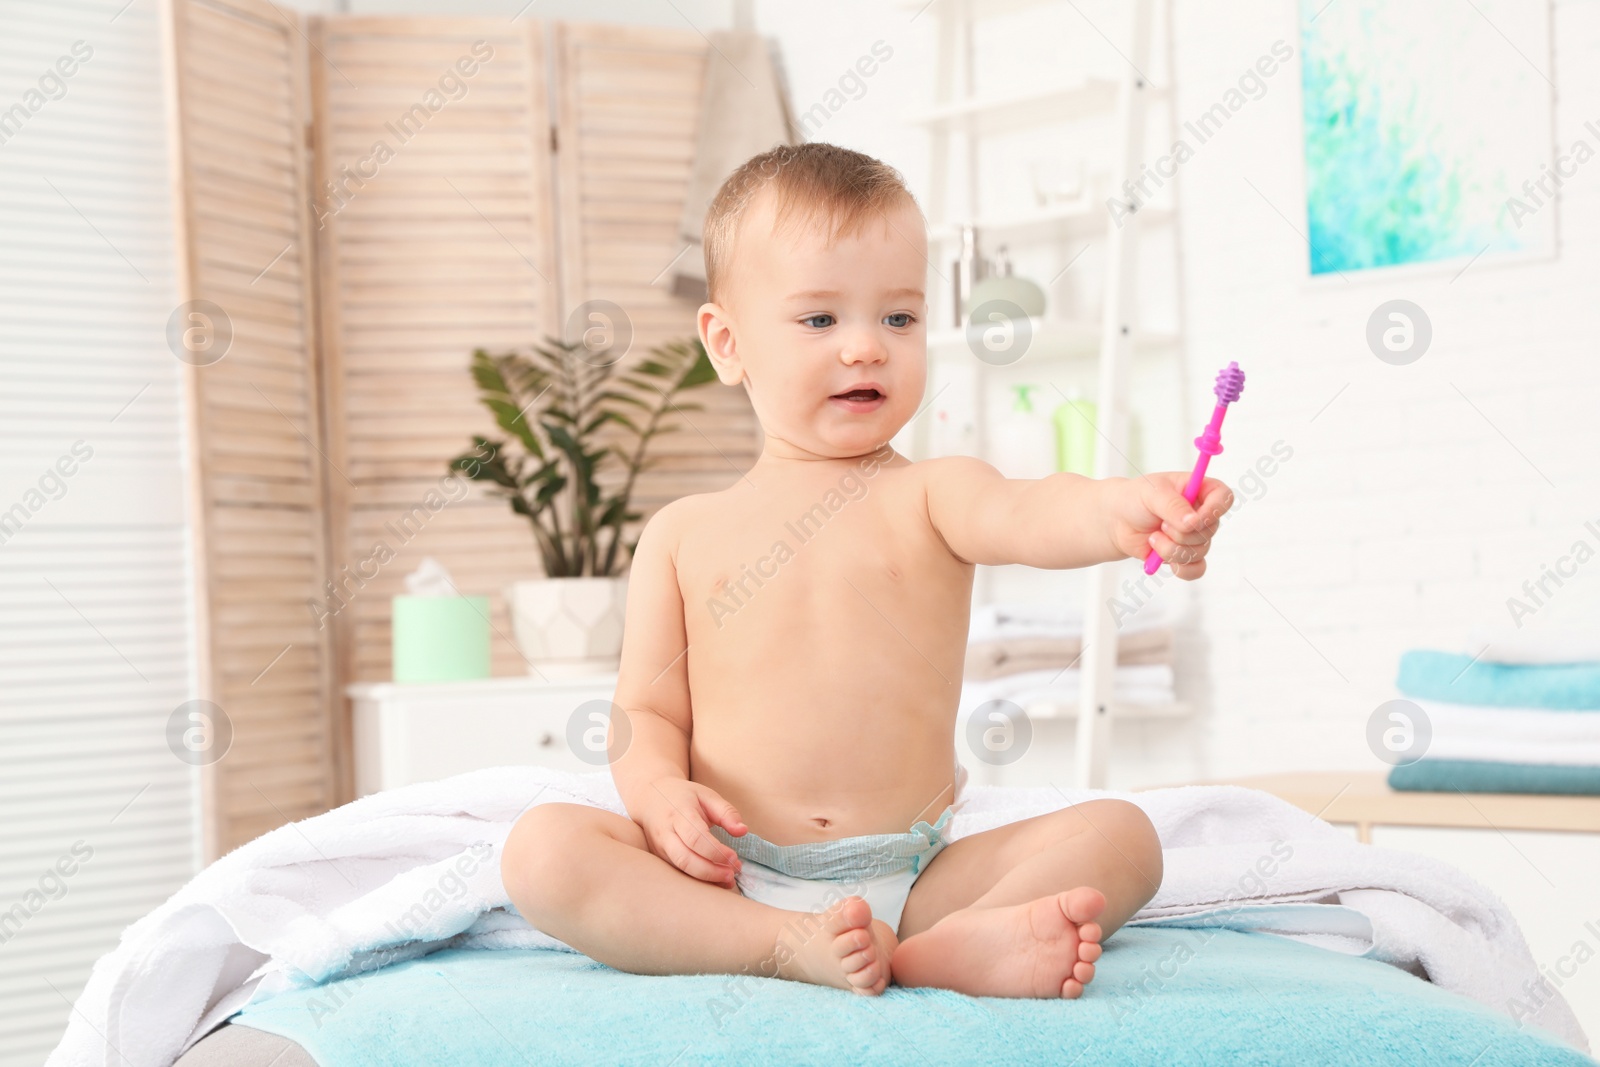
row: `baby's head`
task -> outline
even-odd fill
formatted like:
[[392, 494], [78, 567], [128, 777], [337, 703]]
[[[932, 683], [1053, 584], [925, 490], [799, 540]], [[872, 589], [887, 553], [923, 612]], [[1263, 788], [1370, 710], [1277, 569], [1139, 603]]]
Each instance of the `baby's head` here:
[[[699, 332], [722, 383], [744, 384], [767, 438], [765, 452], [792, 459], [856, 457], [879, 448], [914, 416], [926, 382], [926, 234], [924, 217], [895, 169], [865, 155], [822, 142], [780, 147], [751, 158], [727, 179], [709, 209], [703, 236], [709, 301], [699, 309]], [[859, 400], [842, 396], [862, 385], [876, 391]]]

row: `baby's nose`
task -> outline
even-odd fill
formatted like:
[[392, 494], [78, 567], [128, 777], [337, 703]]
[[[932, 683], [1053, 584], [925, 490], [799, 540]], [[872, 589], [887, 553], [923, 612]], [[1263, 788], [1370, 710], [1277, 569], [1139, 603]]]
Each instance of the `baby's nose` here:
[[882, 343], [871, 337], [856, 336], [847, 338], [841, 351], [841, 358], [844, 363], [851, 365], [867, 362], [882, 362], [887, 358], [888, 350]]

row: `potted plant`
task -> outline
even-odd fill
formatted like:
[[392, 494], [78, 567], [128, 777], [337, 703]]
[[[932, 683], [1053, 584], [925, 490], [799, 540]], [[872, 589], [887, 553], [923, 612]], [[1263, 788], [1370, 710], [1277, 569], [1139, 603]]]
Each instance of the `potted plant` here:
[[679, 430], [674, 416], [701, 406], [678, 400], [681, 393], [715, 380], [715, 373], [698, 339], [668, 343], [628, 366], [584, 344], [549, 340], [526, 353], [491, 354], [481, 349], [473, 353], [471, 371], [482, 401], [507, 437], [498, 441], [474, 434], [474, 450], [450, 460], [450, 468], [483, 483], [529, 521], [543, 564], [544, 577], [511, 583], [506, 589], [517, 645], [533, 671], [547, 677], [574, 677], [616, 670], [619, 663], [626, 598], [626, 572], [637, 540], [624, 540], [624, 526], [642, 516], [629, 505], [638, 475], [649, 466], [645, 452], [656, 437]]

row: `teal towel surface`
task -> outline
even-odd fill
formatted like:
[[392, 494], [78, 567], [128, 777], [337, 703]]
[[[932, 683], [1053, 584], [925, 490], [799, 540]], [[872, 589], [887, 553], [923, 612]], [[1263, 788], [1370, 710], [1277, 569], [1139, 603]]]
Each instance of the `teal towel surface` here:
[[1409, 650], [1401, 655], [1397, 686], [1403, 696], [1460, 704], [1506, 707], [1524, 707], [1557, 710], [1600, 710], [1600, 663], [1541, 665], [1512, 665], [1473, 660], [1471, 656], [1426, 650]]
[[1412, 764], [1392, 767], [1388, 777], [1390, 788], [1403, 791], [1540, 794], [1579, 795], [1600, 795], [1600, 767], [1424, 758]]
[[1593, 1061], [1544, 1032], [1373, 959], [1353, 957], [1269, 935], [1222, 930], [1129, 927], [1110, 938], [1090, 987], [1078, 1001], [974, 998], [942, 990], [892, 988], [877, 998], [777, 979], [715, 975], [650, 977], [624, 974], [577, 954], [553, 950], [445, 951], [328, 985], [285, 993], [246, 1009], [234, 1021], [298, 1041], [322, 1067], [559, 1065], [852, 1064], [967, 1065], [1262, 1065], [1524, 1067], [1593, 1065]]

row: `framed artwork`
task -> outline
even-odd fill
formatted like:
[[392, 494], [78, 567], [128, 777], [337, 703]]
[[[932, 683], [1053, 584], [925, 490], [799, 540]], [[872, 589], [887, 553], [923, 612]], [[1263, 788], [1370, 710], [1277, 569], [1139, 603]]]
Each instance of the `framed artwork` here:
[[1555, 152], [1552, 133], [1553, 81], [1548, 0], [1300, 0], [1303, 132], [1309, 269], [1312, 275], [1506, 256], [1533, 258], [1554, 252], [1556, 190], [1600, 147], [1599, 136]]

